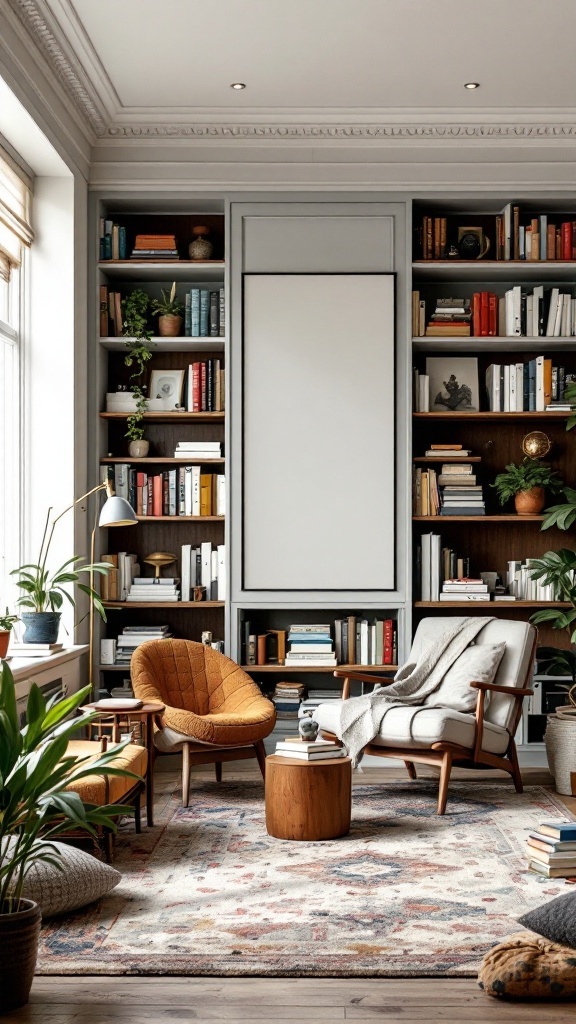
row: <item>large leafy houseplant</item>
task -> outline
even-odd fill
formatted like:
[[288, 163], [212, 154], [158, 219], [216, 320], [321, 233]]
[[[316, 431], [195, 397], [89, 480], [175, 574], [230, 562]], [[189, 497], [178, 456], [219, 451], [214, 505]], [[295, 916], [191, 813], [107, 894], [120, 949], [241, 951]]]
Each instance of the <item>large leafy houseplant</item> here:
[[148, 327], [147, 316], [150, 301], [148, 295], [140, 289], [135, 289], [122, 302], [122, 325], [125, 342], [128, 350], [124, 359], [125, 365], [133, 370], [130, 376], [130, 390], [135, 400], [135, 411], [128, 417], [125, 437], [132, 441], [142, 440], [144, 432], [141, 422], [148, 405], [146, 386], [143, 382], [146, 366], [152, 356], [151, 345], [152, 333]]
[[557, 493], [563, 489], [562, 481], [558, 473], [549, 466], [531, 458], [527, 457], [518, 465], [511, 463], [505, 467], [505, 471], [497, 475], [494, 482], [491, 486], [496, 490], [501, 505], [520, 496], [538, 491], [537, 499], [540, 503], [540, 511], [544, 504], [544, 487], [553, 493]]

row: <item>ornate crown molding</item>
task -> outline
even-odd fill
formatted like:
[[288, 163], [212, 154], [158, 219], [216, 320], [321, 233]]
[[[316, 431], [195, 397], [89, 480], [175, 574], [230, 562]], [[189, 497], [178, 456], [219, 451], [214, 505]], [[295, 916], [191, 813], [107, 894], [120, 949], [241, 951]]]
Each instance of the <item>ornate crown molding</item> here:
[[392, 141], [396, 140], [419, 141], [465, 141], [469, 140], [519, 142], [528, 140], [551, 141], [571, 140], [576, 138], [576, 124], [421, 124], [340, 124], [194, 124], [108, 125], [102, 135], [104, 139], [126, 140], [167, 139], [263, 141], [315, 140], [320, 141]]
[[56, 75], [66, 93], [97, 135], [103, 135], [107, 129], [106, 121], [99, 106], [89, 91], [83, 80], [81, 67], [68, 48], [64, 49], [62, 42], [57, 36], [44, 4], [35, 0], [9, 0], [10, 5], [29, 35], [34, 41], [52, 70]]

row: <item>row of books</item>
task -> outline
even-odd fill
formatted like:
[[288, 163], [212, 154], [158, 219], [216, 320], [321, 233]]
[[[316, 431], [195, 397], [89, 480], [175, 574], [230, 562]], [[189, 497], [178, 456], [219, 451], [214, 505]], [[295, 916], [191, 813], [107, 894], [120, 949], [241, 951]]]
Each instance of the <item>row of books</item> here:
[[136, 555], [126, 552], [103, 554], [100, 560], [108, 563], [111, 567], [107, 575], [99, 577], [100, 583], [100, 596], [103, 601], [125, 601], [132, 584], [133, 579], [140, 576], [140, 566]]
[[534, 568], [532, 559], [527, 558], [523, 561], [509, 562], [508, 579], [508, 599], [524, 601], [540, 601], [544, 602], [561, 600], [561, 597], [556, 587], [552, 584], [544, 585], [541, 580], [532, 579], [531, 574]]
[[129, 665], [133, 651], [143, 643], [153, 640], [163, 639], [173, 636], [168, 625], [137, 625], [133, 626], [126, 626], [116, 639], [108, 638], [100, 640], [100, 664], [105, 665]]
[[345, 757], [345, 751], [337, 742], [319, 739], [307, 742], [297, 737], [290, 737], [277, 742], [275, 753], [276, 755], [308, 762], [312, 762]]
[[526, 853], [528, 861], [529, 870], [549, 878], [576, 878], [576, 822], [564, 821], [543, 823], [528, 836]]
[[206, 360], [194, 362], [188, 366], [185, 390], [185, 397], [186, 410], [190, 412], [220, 412], [225, 410], [225, 370], [221, 360], [217, 358], [211, 358]]
[[271, 698], [276, 710], [277, 719], [284, 720], [297, 719], [301, 703], [306, 695], [306, 689], [303, 684], [295, 682], [278, 682], [275, 687]]
[[127, 255], [126, 238], [126, 231], [125, 227], [114, 223], [113, 220], [102, 217], [99, 222], [99, 257], [100, 261], [126, 259]]
[[426, 323], [426, 301], [420, 298], [420, 291], [413, 291], [413, 336], [418, 337], [495, 337], [568, 337], [576, 335], [576, 300], [570, 292], [562, 292], [557, 286], [545, 291], [544, 286], [536, 286], [530, 293], [521, 286], [514, 286], [500, 296], [492, 291], [475, 292], [471, 298], [458, 297], [437, 299], [434, 312]]
[[413, 498], [414, 516], [460, 515], [485, 515], [485, 507], [482, 486], [477, 483], [472, 463], [444, 463], [439, 474], [432, 468], [426, 470], [415, 468], [413, 476]]
[[224, 474], [203, 472], [201, 466], [185, 465], [153, 474], [137, 470], [129, 463], [117, 463], [103, 466], [103, 479], [112, 481], [117, 495], [126, 499], [138, 515], [146, 517], [179, 516], [224, 516], [226, 504], [226, 482]]
[[526, 361], [513, 364], [490, 364], [486, 371], [486, 390], [489, 411], [519, 412], [568, 411], [572, 410], [572, 404], [565, 399], [565, 388], [576, 379], [575, 373], [567, 372], [565, 367], [554, 364], [551, 359], [542, 355]]
[[184, 335], [188, 337], [224, 337], [226, 325], [225, 294], [223, 286], [216, 290], [193, 288], [188, 291], [185, 297]]
[[222, 544], [213, 546], [211, 541], [206, 541], [199, 545], [183, 544], [181, 548], [181, 601], [191, 601], [195, 587], [203, 587], [205, 600], [210, 601], [225, 601], [227, 592], [227, 577], [226, 546]]
[[[489, 255], [496, 260], [533, 261], [576, 260], [576, 219], [560, 219], [561, 215], [555, 214], [553, 222], [548, 214], [533, 215], [532, 211], [522, 211], [518, 204], [508, 203], [499, 214], [494, 215], [494, 245]], [[446, 216], [433, 217], [426, 215], [422, 219], [421, 238], [421, 257], [425, 260], [443, 259], [447, 257], [452, 232]]]
[[462, 556], [449, 547], [442, 547], [441, 535], [434, 533], [422, 534], [420, 542], [416, 549], [415, 577], [420, 589], [420, 600], [425, 601], [488, 601], [493, 597], [495, 601], [536, 601], [544, 603], [559, 600], [556, 589], [531, 578], [533, 570], [532, 560], [528, 557], [524, 562], [512, 561], [508, 563], [507, 586], [498, 586], [493, 594], [485, 580], [480, 575], [472, 576], [470, 569], [470, 558]]
[[289, 630], [269, 629], [260, 633], [253, 633], [251, 620], [245, 620], [243, 627], [243, 662], [248, 665], [283, 664], [287, 667], [330, 667], [339, 664], [392, 665], [397, 663], [397, 622], [392, 619], [369, 619], [350, 616], [335, 620], [333, 630], [329, 624], [293, 624]]

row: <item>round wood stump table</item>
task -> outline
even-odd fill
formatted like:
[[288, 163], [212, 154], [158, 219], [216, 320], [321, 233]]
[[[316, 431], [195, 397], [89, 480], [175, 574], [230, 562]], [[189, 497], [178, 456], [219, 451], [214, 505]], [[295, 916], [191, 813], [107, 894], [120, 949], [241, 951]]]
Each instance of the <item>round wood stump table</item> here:
[[346, 835], [350, 830], [352, 773], [350, 757], [334, 758], [310, 762], [271, 754], [266, 760], [265, 790], [266, 824], [268, 834], [278, 839], [308, 841], [335, 839]]

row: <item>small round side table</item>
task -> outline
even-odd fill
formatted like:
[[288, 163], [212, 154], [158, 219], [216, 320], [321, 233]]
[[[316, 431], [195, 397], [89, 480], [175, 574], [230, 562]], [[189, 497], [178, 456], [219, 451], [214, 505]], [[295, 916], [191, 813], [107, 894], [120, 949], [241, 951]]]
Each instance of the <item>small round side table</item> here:
[[312, 841], [333, 839], [345, 836], [350, 830], [351, 810], [352, 761], [347, 757], [308, 761], [271, 754], [266, 760], [265, 790], [266, 826], [269, 835], [279, 839]]
[[146, 785], [146, 799], [147, 821], [148, 826], [153, 826], [154, 782], [154, 767], [155, 757], [154, 734], [154, 722], [155, 716], [162, 716], [165, 706], [159, 703], [145, 703], [140, 707], [133, 709], [110, 709], [98, 708], [97, 703], [85, 704], [81, 710], [96, 711], [102, 720], [102, 726], [107, 718], [112, 726], [112, 738], [115, 743], [120, 742], [121, 725], [133, 721], [139, 721], [142, 725], [144, 745], [148, 752], [148, 759], [145, 779]]

